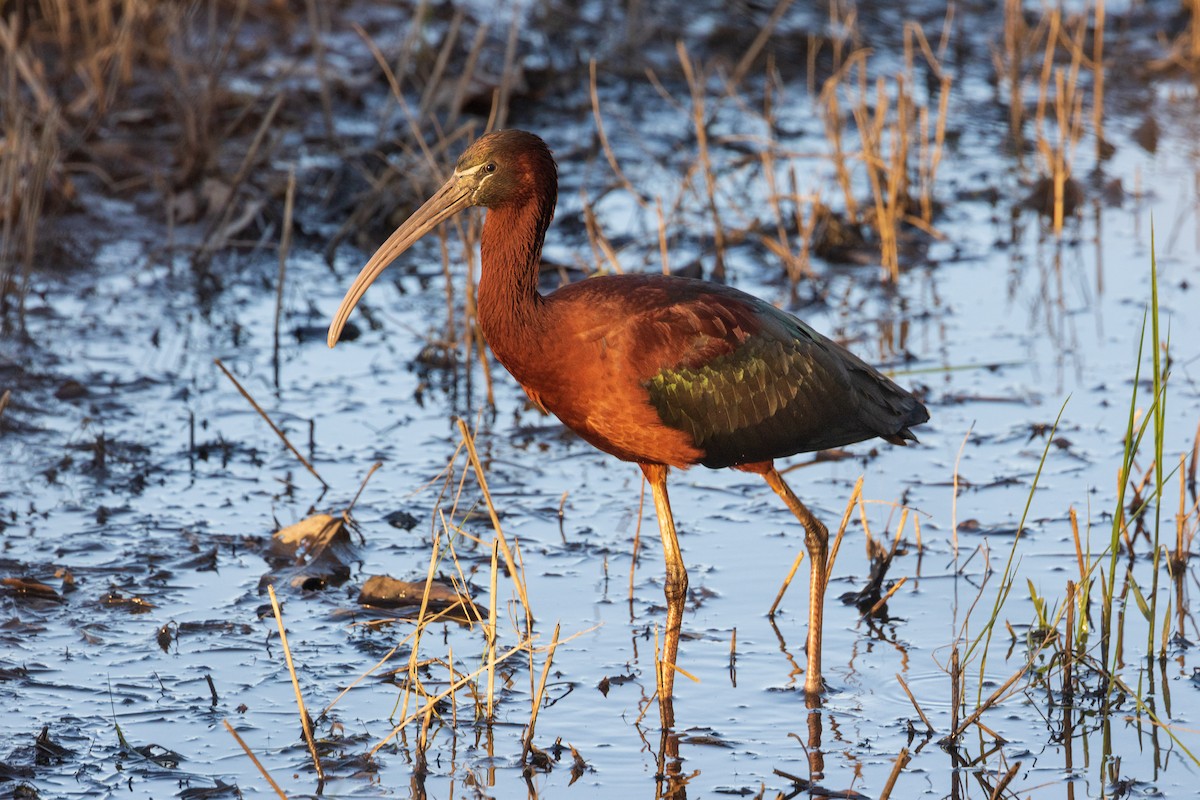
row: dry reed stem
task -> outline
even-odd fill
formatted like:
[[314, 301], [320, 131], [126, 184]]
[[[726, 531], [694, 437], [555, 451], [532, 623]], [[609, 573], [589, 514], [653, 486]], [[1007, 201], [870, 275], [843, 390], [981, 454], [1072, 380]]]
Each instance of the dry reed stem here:
[[[597, 84], [597, 66], [595, 57], [589, 60], [589, 94], [598, 137], [607, 161], [614, 174], [623, 187], [630, 193], [638, 204], [644, 208], [648, 205], [646, 201], [621, 169], [607, 137], [600, 108]], [[661, 223], [661, 204], [660, 206], [660, 225]]]
[[222, 722], [224, 726], [247, 755], [263, 777], [282, 800], [287, 800], [287, 796], [283, 789], [279, 786], [253, 752], [242, 738], [230, 724], [227, 719], [223, 719]]
[[[16, 120], [5, 120], [4, 131], [9, 155], [0, 161], [0, 225], [0, 261], [7, 265], [0, 273], [0, 310], [7, 312], [8, 305], [7, 300], [9, 294], [14, 291], [14, 273], [16, 259], [11, 256], [13, 231], [16, 226], [16, 214], [12, 213], [13, 203], [22, 190], [23, 163], [28, 155], [28, 149], [25, 145], [28, 126], [24, 119]], [[12, 74], [8, 76], [8, 90], [12, 90]], [[0, 35], [4, 30], [3, 23], [0, 19]]]
[[[1198, 423], [1196, 433], [1193, 442], [1192, 453], [1188, 470], [1188, 478], [1189, 488], [1194, 498], [1198, 492], [1196, 490], [1197, 484], [1198, 462], [1200, 462], [1200, 423]], [[1200, 28], [1200, 22], [1197, 22], [1197, 27]]]
[[1022, 761], [1017, 761], [1012, 765], [1001, 779], [995, 786], [990, 796], [990, 800], [1000, 800], [1004, 795], [1005, 790], [1015, 777], [1022, 765]]
[[[1181, 567], [1188, 559], [1197, 530], [1200, 530], [1200, 500], [1193, 495], [1193, 501], [1190, 509], [1186, 509], [1186, 497], [1191, 478], [1185, 480], [1184, 472], [1185, 454], [1181, 453], [1180, 460], [1180, 491], [1181, 501], [1177, 527], [1177, 536], [1175, 558], [1177, 562]], [[1192, 517], [1196, 518], [1197, 526], [1188, 526], [1187, 521]], [[1197, 452], [1193, 451], [1193, 462]]]
[[826, 564], [826, 575], [831, 572], [856, 502], [861, 505], [862, 499], [862, 489], [864, 477], [860, 476], [856, 482], [849, 499], [836, 535], [830, 549]]
[[952, 541], [952, 548], [954, 555], [954, 559], [957, 563], [959, 555], [958, 528], [957, 502], [959, 494], [960, 465], [964, 450], [973, 430], [973, 422], [965, 434], [957, 453], [952, 478], [951, 523]]
[[[474, 123], [467, 123], [447, 133], [443, 133], [441, 126], [436, 124], [432, 125], [438, 132], [438, 140], [435, 148], [431, 148], [424, 135], [422, 125], [424, 114], [415, 114], [402, 92], [400, 79], [390, 67], [387, 58], [359, 24], [353, 22], [351, 26], [365, 43], [388, 82], [392, 98], [404, 114], [412, 141], [417, 144], [433, 175], [440, 177], [443, 172], [440, 166], [439, 158], [446, 158], [451, 147], [462, 138], [472, 133], [476, 127]], [[455, 219], [454, 224], [461, 233], [461, 219]], [[346, 224], [351, 224], [357, 218], [353, 217]], [[342, 236], [346, 226], [337, 235]]]
[[279, 631], [281, 644], [294, 691], [302, 726], [304, 737], [312, 758], [318, 781], [323, 783], [325, 778], [323, 769], [313, 736], [310, 718], [306, 709], [296, 673], [278, 600], [272, 584], [268, 584], [268, 590], [273, 612]]
[[[469, 472], [465, 467], [459, 475], [454, 495], [451, 501], [450, 515], [454, 515], [462, 504]], [[452, 472], [447, 475], [447, 480], [435, 503], [436, 507], [440, 508], [446, 499], [445, 490], [453, 476]], [[463, 528], [458, 528], [460, 534], [470, 539], [478, 545], [484, 545], [484, 540], [473, 536]], [[464, 521], [474, 511], [477, 504], [472, 504], [470, 508], [462, 514]], [[457, 459], [457, 450], [450, 463], [451, 467]], [[461, 448], [465, 450], [465, 444], [460, 444]]]
[[1200, 60], [1200, 0], [1184, 0], [1184, 4], [1190, 13], [1188, 26], [1185, 33], [1187, 44], [1187, 54], [1192, 61]]
[[647, 482], [643, 473], [639, 469], [640, 483], [640, 492], [633, 544], [632, 548], [629, 581], [629, 598], [631, 622], [633, 618], [632, 606], [634, 597], [634, 588], [636, 568], [640, 547], [640, 535], [643, 518], [645, 494]]
[[506, 41], [503, 67], [498, 94], [495, 98], [493, 105], [495, 116], [494, 120], [489, 120], [488, 130], [500, 129], [506, 126], [513, 81], [517, 73], [514, 66], [522, 17], [519, 5], [513, 4], [511, 8], [512, 18]]
[[417, 738], [414, 757], [414, 776], [416, 781], [422, 781], [428, 770], [428, 763], [426, 754], [428, 746], [428, 733], [433, 714], [433, 707], [427, 707], [424, 714]]
[[[18, 25], [18, 19], [0, 19], [0, 51], [5, 55], [8, 87], [15, 87], [18, 77], [33, 99], [35, 109], [38, 114], [48, 114], [57, 110], [57, 104], [52, 98], [50, 88], [43, 77], [41, 62], [26, 48], [21, 45], [23, 34]], [[14, 110], [19, 106], [15, 103], [9, 108]], [[67, 47], [62, 47], [63, 52], [68, 52]]]
[[[843, 65], [843, 50], [847, 41], [852, 45], [858, 44], [860, 37], [857, 28], [857, 6], [850, 0], [832, 0], [829, 5], [830, 30], [843, 34], [833, 38], [833, 63], [836, 70]], [[857, 53], [862, 51], [852, 50], [848, 59], [853, 59]]]
[[666, 664], [664, 661], [663, 666], [668, 667], [676, 674], [681, 675], [695, 683], [700, 684], [701, 680], [699, 677], [685, 669], [675, 664]]
[[586, 231], [595, 261], [595, 272], [605, 273], [604, 262], [606, 260], [613, 273], [619, 274], [623, 272], [615, 250], [601, 231], [590, 201], [584, 196], [582, 201]]
[[904, 529], [906, 525], [910, 509], [906, 506], [901, 506], [901, 515], [888, 556], [890, 562], [894, 557], [902, 537]]
[[[794, 216], [800, 250], [795, 258], [798, 275], [802, 277], [812, 275], [811, 258], [811, 248], [818, 220], [818, 212], [821, 206], [820, 189], [802, 197], [799, 191], [795, 169], [793, 165], [789, 170], [789, 177], [792, 196], [795, 200], [794, 205]], [[808, 213], [806, 218], [801, 210], [807, 205]]]
[[[453, 479], [454, 473], [454, 467], [460, 452], [466, 451], [465, 445], [461, 440], [447, 462], [446, 466], [432, 478], [409, 493], [408, 497], [413, 497], [429, 489], [441, 478], [442, 486], [433, 506], [440, 506], [446, 498], [447, 489]], [[453, 502], [457, 508], [457, 496]], [[464, 531], [464, 535], [469, 535]]]
[[[530, 647], [528, 653], [528, 663], [531, 697], [535, 692], [535, 676], [534, 649]], [[524, 583], [525, 567], [519, 539], [514, 539], [514, 548], [521, 581]], [[524, 605], [525, 619], [525, 630], [528, 635], [532, 636], [533, 619], [530, 607]], [[513, 626], [517, 628], [517, 621], [514, 616], [512, 620]]]
[[888, 800], [895, 786], [900, 774], [911, 760], [908, 748], [904, 747], [900, 751], [897, 756], [891, 771], [880, 796], [880, 800]]
[[961, 663], [961, 658], [957, 640], [952, 648], [949, 669], [949, 675], [951, 682], [951, 730], [957, 729], [959, 716], [963, 703], [963, 698], [965, 691], [965, 678]]
[[475, 448], [473, 437], [462, 419], [456, 417], [456, 423], [468, 451], [468, 455], [486, 504], [496, 536], [505, 559], [506, 565], [528, 617], [533, 618], [524, 582], [514, 563], [513, 556], [503, 532], [487, 483], [486, 476]]
[[445, 72], [451, 56], [454, 52], [461, 29], [466, 17], [466, 10], [464, 6], [455, 7], [453, 16], [440, 48], [431, 73], [425, 85], [418, 106], [418, 118], [423, 119], [430, 116], [430, 110], [438, 91], [441, 87]]
[[928, 732], [932, 733], [936, 730], [932, 725], [920, 706], [911, 690], [901, 675], [898, 672], [895, 677], [906, 694], [921, 720], [925, 725]]
[[913, 64], [912, 41], [916, 41], [928, 65], [939, 80], [938, 109], [932, 144], [929, 135], [929, 112], [927, 106], [921, 106], [918, 111], [918, 122], [919, 126], [917, 175], [920, 188], [921, 222], [930, 226], [933, 216], [933, 189], [944, 146], [950, 91], [953, 79], [942, 69], [941, 55], [948, 45], [949, 30], [953, 19], [955, 5], [948, 8], [944, 21], [941, 40], [939, 44], [939, 54], [934, 53], [919, 23], [909, 22], [905, 24], [905, 56], [906, 74], [910, 83], [915, 85], [916, 77]]
[[[414, 138], [421, 146], [430, 163], [436, 162], [421, 136], [419, 127], [402, 92], [400, 79], [390, 66], [388, 58], [381, 51], [374, 41], [357, 22], [352, 22], [352, 27], [367, 47], [388, 83], [391, 97], [405, 112], [405, 116], [409, 123], [411, 132], [418, 134]], [[402, 69], [406, 69], [407, 61], [408, 38], [402, 48], [402, 54], [400, 62]], [[412, 26], [410, 37], [418, 30], [420, 26]], [[421, 0], [421, 7], [425, 6], [428, 0]], [[406, 73], [401, 70], [401, 76]]]
[[1071, 714], [1069, 698], [1073, 697], [1074, 691], [1073, 671], [1076, 658], [1074, 646], [1075, 609], [1077, 585], [1074, 581], [1068, 580], [1066, 586], [1066, 620], [1063, 650], [1064, 658], [1062, 672], [1062, 686], [1061, 695], [1063, 699], [1062, 704], [1064, 716]]
[[[1182, 561], [1185, 551], [1183, 545], [1184, 533], [1187, 516], [1185, 512], [1187, 495], [1186, 488], [1185, 474], [1186, 454], [1181, 453], [1179, 466], [1180, 482], [1179, 504], [1176, 516], [1176, 541], [1175, 556], [1176, 560]], [[2, 414], [4, 403], [4, 398], [0, 398], [0, 414]]]
[[351, 501], [343, 511], [341, 515], [342, 519], [348, 522], [353, 508], [357, 503], [360, 498], [362, 493], [373, 474], [383, 466], [383, 462], [377, 461], [371, 466], [361, 482], [359, 488]]
[[775, 598], [768, 612], [768, 617], [773, 617], [785, 593], [796, 573], [805, 555], [805, 550], [799, 550], [788, 573], [779, 589]]
[[905, 68], [905, 74], [911, 78], [914, 74], [915, 50], [920, 50], [927, 64], [933, 72], [935, 77], [941, 77], [943, 73], [942, 64], [945, 48], [948, 44], [949, 31], [955, 14], [954, 7], [950, 5], [943, 20], [942, 36], [939, 42], [939, 54], [935, 54], [924, 32], [922, 25], [916, 21], [905, 21], [903, 27], [903, 57]]
[[[453, 652], [453, 645], [448, 643], [448, 649], [446, 666], [449, 674], [449, 679], [452, 686], [455, 679], [455, 674]], [[458, 724], [458, 712], [457, 693], [456, 690], [451, 692], [450, 703], [452, 714], [452, 728], [457, 730]]]
[[[894, 283], [899, 279], [898, 226], [903, 213], [906, 194], [908, 149], [908, 132], [912, 110], [912, 101], [903, 75], [896, 75], [896, 117], [894, 122], [890, 121], [890, 99], [886, 90], [885, 80], [880, 76], [876, 81], [876, 96], [873, 112], [864, 93], [860, 93], [858, 104], [852, 110], [857, 125], [862, 152], [861, 157], [865, 164], [875, 208], [875, 226], [880, 239], [881, 261], [887, 279]], [[884, 133], [886, 129], [890, 146], [888, 155], [884, 154]]]
[[540, 708], [544, 700], [547, 681], [560, 633], [560, 623], [556, 623], [543, 669], [540, 678], [537, 690], [533, 696], [533, 701], [530, 718], [523, 739], [521, 762], [525, 763], [530, 750], [535, 732], [535, 728]]
[[329, 484], [324, 480], [310, 463], [294, 446], [283, 431], [276, 425], [262, 408], [222, 362], [220, 358], [215, 358], [214, 362], [243, 396], [267, 423], [270, 427], [309, 472], [321, 483], [323, 487], [328, 488]]
[[[487, 35], [490, 31], [490, 26], [486, 21], [480, 23], [475, 34], [451, 96], [450, 105], [444, 127], [448, 129], [453, 129], [461, 113], [472, 80], [475, 76], [478, 60], [484, 49]], [[485, 130], [491, 130], [491, 120]]]
[[647, 67], [644, 71], [647, 79], [651, 86], [659, 96], [668, 106], [677, 111], [683, 113], [687, 112], [683, 105], [666, 87], [651, 68]]
[[305, 0], [306, 14], [309, 27], [312, 56], [318, 78], [319, 95], [322, 117], [325, 127], [327, 141], [336, 145], [339, 140], [334, 122], [327, 61], [325, 55], [325, 41], [323, 23], [328, 24], [328, 18], [320, 12], [327, 11], [327, 4], [318, 2], [318, 0]]
[[974, 725], [982, 731], [986, 737], [990, 738], [994, 742], [998, 743], [1004, 741], [1004, 738], [995, 731], [981, 721], [976, 720]]
[[289, 168], [285, 198], [283, 222], [278, 254], [278, 270], [273, 331], [273, 358], [275, 386], [279, 389], [279, 367], [280, 331], [286, 275], [287, 258], [290, 248], [292, 234], [296, 177], [295, 164]]
[[730, 83], [735, 87], [740, 84], [750, 69], [782, 18], [795, 0], [779, 0], [766, 22], [760, 29], [752, 42], [738, 62], [731, 76]]
[[1014, 141], [1013, 149], [1021, 165], [1023, 156], [1024, 92], [1024, 82], [1023, 69], [1027, 51], [1037, 46], [1037, 40], [1041, 36], [1045, 18], [1041, 20], [1035, 34], [1031, 36], [1024, 17], [1022, 0], [1004, 0], [1004, 23], [1003, 50], [993, 54], [994, 67], [997, 74], [1003, 77], [1007, 83], [1009, 92], [1009, 118], [1010, 134]]
[[655, 202], [657, 221], [658, 241], [663, 275], [670, 275], [670, 268], [667, 232], [661, 197], [656, 195]]
[[848, 220], [855, 224], [861, 221], [852, 181], [843, 136], [843, 121], [839, 97], [839, 87], [851, 64], [867, 56], [864, 52], [862, 55], [855, 54], [852, 59], [836, 71], [824, 82], [818, 104], [821, 111], [827, 139], [832, 146], [831, 160], [833, 164], [838, 184], [842, 190]]
[[724, 282], [725, 278], [724, 253], [725, 247], [725, 235], [716, 198], [715, 176], [711, 162], [708, 143], [707, 122], [705, 118], [705, 87], [701, 76], [697, 76], [697, 65], [693, 63], [683, 41], [679, 40], [677, 44], [677, 55], [690, 91], [692, 103], [692, 119], [697, 141], [700, 168], [704, 178], [708, 206], [713, 222], [714, 254], [714, 263], [712, 277], [714, 281]]
[[1171, 635], [1172, 609], [1172, 600], [1168, 597], [1161, 633], [1161, 637], [1159, 655], [1160, 660], [1164, 661], [1167, 657], [1167, 648]]
[[902, 576], [887, 592], [886, 594], [879, 599], [863, 617], [868, 617], [872, 616], [880, 610], [887, 602], [907, 581], [907, 576]]
[[[401, 722], [367, 754], [373, 756], [375, 752], [394, 737], [409, 723], [426, 714], [440, 702], [472, 682], [487, 670], [487, 664], [452, 682], [445, 690], [435, 695], [419, 687], [415, 690], [427, 701], [425, 706], [406, 715]], [[504, 661], [521, 651], [527, 651], [531, 654], [550, 648], [534, 648], [532, 645], [536, 637], [530, 636], [497, 657], [496, 664]], [[577, 632], [559, 641], [559, 645], [570, 642], [579, 637], [592, 633], [600, 626], [594, 625]], [[433, 663], [441, 663], [441, 659], [432, 659], [427, 661], [420, 662], [421, 667]], [[531, 680], [531, 695], [533, 690]]]
[[[784, 219], [780, 193], [776, 185], [775, 170], [774, 148], [771, 143], [761, 151], [762, 172], [767, 182], [767, 197], [775, 218], [775, 238], [773, 239], [764, 234], [759, 236], [760, 242], [775, 254], [783, 263], [785, 273], [792, 284], [798, 283], [806, 271], [807, 259], [802, 260], [793, 253]], [[802, 252], [806, 252], [808, 243], [804, 241], [805, 231], [802, 224], [799, 228]], [[797, 202], [797, 221], [799, 222], [799, 203]]]
[[10, 402], [11, 396], [11, 390], [5, 390], [0, 396], [0, 418], [2, 418], [5, 410]]
[[490, 722], [494, 719], [497, 634], [498, 540], [493, 538], [491, 545], [490, 574], [489, 615], [487, 626], [487, 654], [486, 719]]
[[1077, 515], [1075, 508], [1072, 505], [1069, 509], [1069, 521], [1071, 526], [1073, 539], [1080, 575], [1080, 582], [1085, 581], [1090, 568], [1086, 567], [1086, 560], [1083, 553]]

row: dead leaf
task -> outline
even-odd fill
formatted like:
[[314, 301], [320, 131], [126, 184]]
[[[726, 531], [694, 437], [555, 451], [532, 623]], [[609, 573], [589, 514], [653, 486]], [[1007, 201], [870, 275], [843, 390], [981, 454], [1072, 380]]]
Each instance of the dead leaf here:
[[64, 598], [50, 586], [31, 579], [19, 578], [3, 578], [0, 582], [9, 592], [18, 596], [39, 599], [52, 600], [56, 602], [64, 602]]
[[[358, 598], [360, 604], [378, 609], [416, 608], [420, 606], [425, 590], [425, 581], [408, 582], [377, 574], [369, 578], [363, 585]], [[430, 585], [428, 607], [435, 611], [450, 610], [449, 617], [460, 620], [480, 619], [480, 613], [470, 597], [458, 594], [452, 587], [434, 580]]]
[[[345, 517], [326, 514], [316, 514], [278, 531], [273, 535], [267, 556], [279, 569], [280, 574], [291, 586], [309, 589], [323, 588], [326, 583], [340, 583], [350, 577], [350, 565], [357, 557], [349, 535]], [[265, 576], [264, 581], [276, 582], [271, 576]]]
[[[399, 580], [389, 576], [378, 575], [370, 577], [364, 584], [357, 599], [360, 604], [387, 607], [415, 606], [421, 603], [425, 589], [425, 581], [413, 582]], [[440, 582], [434, 581], [430, 584], [429, 603], [443, 605], [457, 603], [461, 598], [453, 589]]]

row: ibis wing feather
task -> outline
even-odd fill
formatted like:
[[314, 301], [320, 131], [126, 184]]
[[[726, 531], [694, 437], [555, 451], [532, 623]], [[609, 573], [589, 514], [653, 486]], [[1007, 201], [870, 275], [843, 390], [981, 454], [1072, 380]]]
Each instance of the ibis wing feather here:
[[[929, 418], [923, 406], [911, 395], [857, 357], [793, 317], [757, 299], [731, 289], [674, 306], [667, 319], [677, 354], [642, 383], [663, 424], [690, 434], [705, 466], [722, 467], [760, 461], [849, 444], [879, 436], [895, 443], [914, 438], [908, 428]], [[697, 321], [689, 326], [684, 321], [690, 316]]]

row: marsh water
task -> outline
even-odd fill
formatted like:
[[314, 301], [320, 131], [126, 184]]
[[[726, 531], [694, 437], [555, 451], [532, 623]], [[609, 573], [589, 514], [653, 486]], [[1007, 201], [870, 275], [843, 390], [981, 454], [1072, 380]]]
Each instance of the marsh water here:
[[[561, 200], [547, 239], [545, 289], [611, 264], [588, 232], [590, 214], [625, 271], [660, 271], [660, 208], [670, 269], [713, 271], [715, 244], [688, 86], [679, 72], [676, 38], [705, 66], [707, 143], [722, 226], [725, 281], [793, 312], [921, 394], [933, 417], [906, 449], [877, 441], [781, 462], [795, 491], [834, 529], [860, 477], [864, 504], [852, 514], [828, 590], [823, 653], [829, 692], [815, 707], [802, 692], [807, 602], [806, 564], [772, 616], [767, 614], [803, 542], [799, 525], [756, 475], [699, 468], [672, 474], [671, 494], [691, 583], [676, 683], [677, 777], [664, 782], [654, 675], [655, 638], [664, 618], [662, 551], [639, 469], [598, 452], [540, 413], [502, 369], [485, 367], [460, 347], [470, 265], [455, 235], [428, 238], [384, 274], [354, 317], [358, 336], [328, 350], [323, 328], [369, 251], [422, 198], [412, 195], [326, 255], [356, 195], [334, 181], [336, 156], [312, 132], [323, 124], [303, 26], [282, 34], [261, 18], [246, 24], [243, 48], [291, 37], [289, 98], [270, 158], [276, 177], [295, 170], [299, 191], [275, 337], [281, 225], [262, 220], [196, 266], [202, 223], [169, 228], [151, 190], [121, 194], [81, 177], [78, 201], [46, 220], [23, 325], [0, 340], [0, 391], [12, 390], [0, 427], [0, 674], [2, 786], [44, 797], [269, 796], [274, 792], [223, 724], [227, 720], [288, 795], [465, 797], [880, 796], [902, 748], [910, 755], [891, 797], [988, 797], [1011, 769], [1003, 797], [1194, 796], [1200, 746], [1193, 566], [1175, 581], [1142, 533], [1108, 559], [1131, 407], [1139, 426], [1154, 404], [1148, 319], [1155, 252], [1160, 325], [1170, 372], [1163, 416], [1164, 495], [1142, 517], [1168, 547], [1197, 527], [1194, 491], [1185, 485], [1200, 418], [1199, 106], [1194, 76], [1146, 67], [1166, 49], [1143, 16], [1160, 4], [1110, 5], [1104, 160], [1088, 133], [1073, 152], [1083, 197], [1060, 233], [1025, 201], [1038, 174], [1036, 152], [1009, 149], [1009, 110], [993, 76], [992, 50], [1002, 46], [1000, 9], [959, 7], [945, 64], [953, 78], [931, 235], [912, 236], [895, 283], [883, 280], [877, 256], [838, 262], [813, 253], [809, 273], [793, 284], [763, 238], [776, 231], [768, 169], [796, 195], [843, 205], [816, 94], [796, 63], [755, 61], [739, 84], [729, 74], [771, 9], [707, 7], [685, 18], [635, 17], [588, 4], [569, 13], [548, 4], [492, 10], [463, 6], [468, 29], [489, 25], [477, 70], [502, 68], [509, 28], [517, 19], [514, 63], [543, 81], [511, 104], [506, 124], [539, 132], [559, 159]], [[357, 600], [370, 575], [423, 583], [431, 568], [443, 584], [462, 579], [479, 608], [488, 606], [493, 523], [464, 451], [459, 418], [473, 431], [495, 511], [524, 573], [536, 648], [503, 662], [494, 724], [475, 720], [480, 700], [464, 689], [369, 754], [415, 706], [402, 691], [416, 609], [384, 613]], [[322, 57], [362, 102], [336, 104], [335, 136], [389, 160], [388, 140], [407, 125], [354, 22], [387, 54], [410, 36], [416, 8], [348, 5], [329, 15]], [[1065, 605], [1097, 662], [1102, 590], [1115, 562], [1123, 653], [1115, 660], [1125, 699], [1110, 710], [1106, 757], [1098, 675], [1083, 676], [1064, 729], [1059, 669], [1042, 643], [1047, 626], [1066, 634]], [[353, 504], [354, 527], [341, 554], [346, 571], [302, 582], [268, 550], [276, 530]], [[439, 692], [485, 663], [481, 628], [450, 621], [424, 626], [417, 658], [426, 688]], [[901, 11], [858, 5], [873, 77], [901, 71]], [[839, 599], [864, 587], [872, 570], [863, 524], [888, 547], [909, 510], [884, 586], [906, 579], [876, 615]], [[265, 584], [276, 586], [301, 693], [313, 718], [327, 780], [317, 783]], [[521, 643], [528, 620], [511, 580], [501, 570], [496, 597], [501, 651]], [[798, 4], [782, 17], [773, 42], [833, 33], [827, 9]], [[522, 742], [556, 625], [560, 630], [532, 740], [548, 757], [525, 769]], [[980, 703], [1026, 666], [1022, 677], [953, 744], [941, 740]], [[328, 485], [308, 471], [215, 363], [219, 358]], [[240, 93], [266, 92], [283, 68], [266, 62], [239, 72]], [[596, 98], [622, 182], [598, 142], [586, 64], [598, 58]], [[420, 36], [435, 51], [455, 19], [448, 13], [425, 18]], [[956, 647], [964, 657], [962, 706], [956, 710], [949, 663]], [[915, 15], [935, 40], [946, 9], [928, 2]], [[1137, 485], [1155, 460], [1148, 441], [1135, 460]], [[1067, 581], [1092, 585], [1089, 601], [1068, 600]], [[916, 94], [937, 107], [930, 83]]]

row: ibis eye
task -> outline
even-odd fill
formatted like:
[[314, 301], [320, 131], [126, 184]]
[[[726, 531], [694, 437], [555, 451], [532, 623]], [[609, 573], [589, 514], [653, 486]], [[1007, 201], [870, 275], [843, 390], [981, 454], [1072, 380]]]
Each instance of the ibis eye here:
[[494, 173], [497, 168], [496, 164], [494, 162], [490, 162], [485, 165], [484, 170], [487, 173]]

